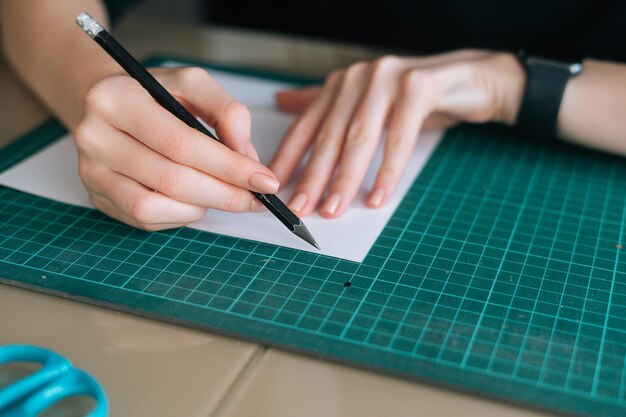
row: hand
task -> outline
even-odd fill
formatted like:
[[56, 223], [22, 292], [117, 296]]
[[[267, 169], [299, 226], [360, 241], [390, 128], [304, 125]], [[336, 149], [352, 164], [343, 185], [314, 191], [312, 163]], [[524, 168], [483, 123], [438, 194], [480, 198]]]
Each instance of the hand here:
[[459, 51], [430, 57], [418, 58], [383, 57], [373, 62], [361, 62], [331, 74], [324, 86], [279, 93], [277, 97], [278, 106], [286, 111], [302, 112], [285, 137], [270, 166], [280, 181], [285, 182], [290, 178], [309, 147], [312, 151], [307, 165], [300, 178], [289, 207], [301, 216], [311, 213], [318, 207], [322, 216], [332, 218], [340, 216], [347, 208], [357, 193], [385, 127], [387, 131], [383, 160], [365, 204], [373, 208], [383, 206], [396, 186], [407, 164], [420, 131], [446, 128], [462, 121], [476, 122], [497, 121], [513, 124], [520, 104], [525, 78], [524, 72], [514, 55], [484, 51]]
[[248, 190], [274, 194], [278, 188], [278, 182], [272, 172], [258, 161], [258, 156], [250, 141], [250, 113], [244, 105], [236, 101], [217, 84], [206, 71], [199, 68], [157, 69], [152, 73], [188, 110], [214, 127], [222, 144], [189, 127], [163, 108], [132, 78], [120, 75], [104, 78], [87, 93], [85, 115], [74, 132], [79, 158], [79, 174], [95, 207], [112, 217], [131, 225], [148, 230], [157, 230], [182, 226], [200, 219], [209, 208], [240, 212], [262, 207]]

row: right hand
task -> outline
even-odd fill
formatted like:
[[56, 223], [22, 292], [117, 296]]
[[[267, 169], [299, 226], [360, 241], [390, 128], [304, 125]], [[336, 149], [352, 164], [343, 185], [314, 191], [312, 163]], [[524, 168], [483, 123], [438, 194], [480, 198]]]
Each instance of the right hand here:
[[279, 184], [271, 170], [258, 162], [258, 156], [250, 141], [251, 116], [247, 108], [235, 100], [217, 84], [207, 72], [199, 68], [151, 69], [154, 76], [192, 113], [214, 127], [222, 144], [188, 126], [162, 107], [133, 79], [125, 75], [118, 75], [105, 78], [92, 87], [86, 97], [85, 115], [75, 130], [74, 135], [78, 150], [79, 174], [94, 206], [109, 216], [133, 226], [152, 231], [183, 226], [200, 219], [209, 208], [236, 212], [263, 209], [248, 190], [264, 193], [276, 193]]

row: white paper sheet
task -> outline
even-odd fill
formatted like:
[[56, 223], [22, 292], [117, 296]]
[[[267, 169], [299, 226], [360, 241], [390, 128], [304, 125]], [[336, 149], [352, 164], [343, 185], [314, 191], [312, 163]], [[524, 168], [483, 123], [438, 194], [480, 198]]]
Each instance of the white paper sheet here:
[[[228, 213], [212, 210], [201, 220], [191, 225], [191, 227], [221, 234], [270, 243], [359, 262], [362, 261], [440, 140], [441, 134], [421, 135], [415, 148], [407, 169], [396, 191], [383, 208], [373, 210], [366, 207], [362, 201], [372, 185], [382, 157], [382, 144], [377, 151], [358, 196], [344, 215], [338, 219], [329, 220], [314, 214], [303, 219], [307, 227], [322, 248], [319, 252], [293, 235], [276, 219], [269, 212], [255, 213]], [[76, 149], [69, 135], [0, 175], [0, 184], [23, 191], [78, 206], [92, 207], [77, 173]], [[274, 92], [288, 85], [224, 73], [211, 71], [217, 81], [239, 100], [248, 105], [253, 117], [252, 139], [262, 161], [268, 162], [294, 117], [274, 110], [273, 100]], [[283, 185], [278, 196], [288, 203], [294, 183]]]

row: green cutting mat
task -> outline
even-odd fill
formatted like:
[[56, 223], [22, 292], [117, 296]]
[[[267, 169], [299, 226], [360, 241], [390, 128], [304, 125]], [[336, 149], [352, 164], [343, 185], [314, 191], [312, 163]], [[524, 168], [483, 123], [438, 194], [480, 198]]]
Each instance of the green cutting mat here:
[[[516, 140], [507, 129], [491, 126], [461, 126], [448, 133], [364, 260], [361, 264], [315, 254], [183, 228], [159, 233], [142, 232], [111, 220], [95, 211], [71, 206], [0, 187], [0, 272], [3, 282], [276, 346], [372, 369], [566, 413], [605, 416], [626, 415], [626, 289], [623, 251], [626, 198], [626, 160], [561, 144], [541, 144]], [[0, 169], [7, 168], [59, 136], [63, 130], [52, 122], [0, 152]]]

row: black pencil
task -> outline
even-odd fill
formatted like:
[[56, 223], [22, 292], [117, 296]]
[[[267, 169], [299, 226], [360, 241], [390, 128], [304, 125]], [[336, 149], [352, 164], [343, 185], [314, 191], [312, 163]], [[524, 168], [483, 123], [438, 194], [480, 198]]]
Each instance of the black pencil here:
[[[86, 13], [81, 13], [76, 19], [76, 23], [93, 39], [132, 77], [140, 83], [159, 104], [189, 126], [201, 132], [215, 140], [220, 140], [207, 129], [170, 94], [153, 76], [94, 19]], [[272, 194], [264, 194], [251, 191], [254, 196], [277, 218], [293, 233], [318, 249], [321, 249], [302, 221], [276, 196]]]

